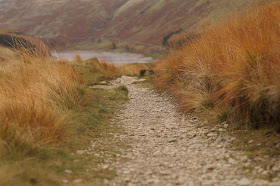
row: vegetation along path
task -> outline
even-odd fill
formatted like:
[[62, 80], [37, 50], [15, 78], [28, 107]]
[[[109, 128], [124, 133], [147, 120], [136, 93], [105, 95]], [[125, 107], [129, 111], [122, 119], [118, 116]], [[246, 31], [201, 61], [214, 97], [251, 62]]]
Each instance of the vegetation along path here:
[[121, 155], [118, 161], [112, 162], [117, 169], [117, 177], [108, 184], [113, 185], [268, 185], [273, 184], [264, 180], [248, 177], [241, 173], [242, 166], [250, 164], [250, 160], [245, 156], [238, 152], [231, 151], [224, 148], [236, 139], [232, 138], [225, 133], [228, 127], [227, 123], [217, 128], [208, 128], [203, 120], [197, 117], [182, 116], [176, 112], [175, 106], [170, 102], [169, 98], [159, 95], [152, 90], [137, 84], [133, 84], [137, 79], [130, 77], [123, 77], [112, 83], [114, 88], [117, 85], [125, 85], [129, 91], [129, 101], [126, 106], [114, 121], [124, 129], [124, 134], [120, 137], [132, 146], [124, 154], [125, 159]]

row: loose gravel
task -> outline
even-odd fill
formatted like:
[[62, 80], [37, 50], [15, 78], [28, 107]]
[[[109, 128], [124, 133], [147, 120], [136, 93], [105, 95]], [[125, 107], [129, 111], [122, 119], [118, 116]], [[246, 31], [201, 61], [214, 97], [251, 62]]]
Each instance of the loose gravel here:
[[228, 124], [224, 123], [218, 127], [214, 128], [207, 126], [207, 122], [198, 117], [183, 116], [178, 113], [174, 104], [173, 105], [168, 97], [161, 96], [152, 90], [133, 83], [137, 82], [137, 80], [132, 81], [131, 77], [123, 77], [119, 80], [114, 82], [114, 86], [117, 84], [124, 85], [128, 88], [130, 101], [126, 104], [125, 108], [117, 117], [117, 124], [123, 128], [124, 132], [121, 138], [132, 147], [125, 151], [123, 156], [113, 164], [117, 171], [117, 175], [115, 179], [106, 183], [110, 185], [157, 185], [161, 186], [166, 185], [187, 185], [191, 186], [204, 185], [279, 185], [276, 183], [271, 183], [265, 180], [245, 176], [242, 172], [242, 167], [250, 165], [250, 160], [240, 152], [228, 150], [226, 147], [236, 139], [227, 135]]

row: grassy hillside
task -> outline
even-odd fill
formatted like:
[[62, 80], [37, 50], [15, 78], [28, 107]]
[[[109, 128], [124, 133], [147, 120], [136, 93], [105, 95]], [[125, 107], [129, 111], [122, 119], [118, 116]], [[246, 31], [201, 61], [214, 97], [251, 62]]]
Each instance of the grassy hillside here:
[[48, 38], [54, 38], [58, 36], [65, 37], [73, 37], [81, 39], [82, 38], [92, 36], [97, 31], [104, 27], [111, 18], [114, 9], [118, 7], [124, 0], [118, 0], [112, 1], [108, 0], [102, 1], [95, 0], [91, 1], [78, 1], [64, 0], [56, 1], [46, 0], [42, 1], [22, 0], [0, 0], [0, 10], [1, 14], [0, 18], [1, 22], [1, 28], [12, 29], [28, 34]]
[[129, 0], [115, 13], [111, 24], [107, 27], [104, 35], [109, 36], [107, 31], [114, 28], [116, 37], [134, 39], [145, 42], [150, 42], [156, 44], [160, 44], [163, 37], [169, 33], [177, 30], [181, 28], [184, 29], [196, 29], [202, 25], [203, 25], [212, 18], [217, 18], [221, 15], [225, 14], [225, 11], [237, 9], [247, 4], [242, 1], [234, 1], [234, 3], [227, 1], [220, 0], [218, 1], [209, 1], [203, 0], [199, 1], [193, 0], [171, 0], [173, 1], [155, 0], [148, 1], [142, 0], [135, 1], [133, 0]]
[[[251, 146], [247, 143], [251, 137], [256, 143], [250, 150], [265, 149], [265, 153], [279, 154], [279, 148], [275, 147], [279, 140], [280, 122], [279, 114], [280, 102], [279, 96], [280, 94], [280, 76], [279, 45], [280, 36], [279, 32], [280, 10], [280, 3], [276, 2], [259, 7], [251, 8], [245, 11], [240, 15], [234, 16], [219, 23], [215, 23], [202, 31], [200, 37], [184, 46], [179, 50], [172, 52], [165, 60], [158, 64], [156, 71], [155, 85], [159, 90], [167, 92], [173, 96], [184, 112], [191, 112], [195, 111], [214, 118], [214, 123], [228, 122], [232, 128], [241, 131], [238, 135], [246, 138], [246, 140], [239, 143], [240, 146], [245, 147]], [[255, 129], [260, 129], [258, 134], [254, 133]], [[256, 145], [262, 143], [262, 147]]]
[[56, 1], [46, 0], [42, 1], [22, 0], [0, 0], [0, 28], [10, 29], [22, 32], [28, 34], [46, 38], [55, 38], [70, 41], [70, 43], [81, 43], [79, 42], [94, 43], [99, 38], [118, 39], [128, 43], [135, 44], [135, 41], [141, 42], [146, 47], [145, 43], [150, 43], [156, 45], [161, 45], [162, 38], [168, 34], [181, 28], [186, 30], [199, 28], [207, 23], [213, 18], [218, 18], [226, 13], [230, 11], [237, 11], [239, 8], [259, 1], [247, 1], [237, 0], [233, 1], [219, 0], [172, 0], [168, 1], [160, 0], [153, 0], [149, 1], [143, 0], [105, 0], [101, 1], [97, 0], [87, 1], [76, 0], [78, 1], [64, 0]]

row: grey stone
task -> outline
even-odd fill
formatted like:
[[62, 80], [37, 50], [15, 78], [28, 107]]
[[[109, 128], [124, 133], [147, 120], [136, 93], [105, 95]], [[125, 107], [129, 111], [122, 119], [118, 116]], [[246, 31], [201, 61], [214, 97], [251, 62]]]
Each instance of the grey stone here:
[[252, 182], [247, 178], [243, 178], [236, 183], [242, 186], [247, 186], [248, 184], [248, 186], [252, 184]]
[[68, 174], [72, 174], [74, 172], [71, 170], [65, 170], [64, 172]]

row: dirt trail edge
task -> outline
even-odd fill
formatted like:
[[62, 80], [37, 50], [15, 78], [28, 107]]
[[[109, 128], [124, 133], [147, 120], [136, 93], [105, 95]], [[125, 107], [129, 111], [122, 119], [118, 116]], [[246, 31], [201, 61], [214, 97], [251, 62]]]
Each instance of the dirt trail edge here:
[[241, 174], [241, 168], [249, 163], [246, 157], [237, 152], [227, 150], [225, 147], [235, 139], [225, 134], [227, 126], [226, 124], [221, 128], [217, 129], [209, 128], [205, 126], [198, 129], [197, 125], [206, 122], [194, 117], [190, 119], [185, 118], [176, 112], [175, 106], [165, 97], [159, 95], [151, 89], [144, 88], [139, 85], [133, 83], [137, 81], [136, 78], [127, 77], [123, 77], [113, 82], [113, 87], [118, 84], [124, 85], [128, 88], [130, 101], [126, 104], [125, 108], [118, 117], [117, 124], [123, 128], [124, 132], [122, 139], [128, 142], [132, 147], [125, 152], [125, 161], [121, 160], [114, 163], [117, 171], [117, 175], [115, 179], [110, 181], [109, 185], [197, 185], [269, 185], [273, 184], [264, 180], [256, 179], [252, 179]]

